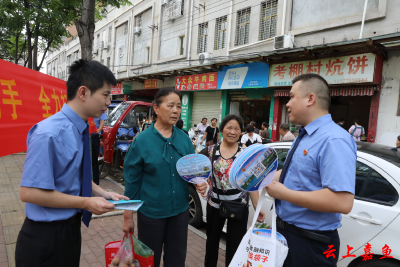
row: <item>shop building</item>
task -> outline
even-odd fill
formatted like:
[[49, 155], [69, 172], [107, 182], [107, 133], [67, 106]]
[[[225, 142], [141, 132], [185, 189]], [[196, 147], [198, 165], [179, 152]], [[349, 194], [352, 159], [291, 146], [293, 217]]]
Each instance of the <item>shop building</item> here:
[[376, 129], [379, 105], [380, 87], [381, 89], [383, 59], [382, 55], [371, 53], [362, 53], [343, 56], [330, 57], [311, 60], [277, 64], [272, 64], [270, 73], [269, 86], [275, 88], [275, 104], [273, 130], [273, 139], [280, 140], [279, 127], [281, 123], [289, 123], [291, 132], [298, 136], [298, 130], [300, 126], [291, 124], [288, 119], [286, 104], [289, 102], [289, 94], [292, 79], [302, 74], [309, 73], [315, 73], [320, 75], [326, 79], [330, 86], [331, 102], [330, 111], [333, 121], [337, 122], [342, 119], [346, 120], [343, 127], [347, 132], [357, 118], [365, 130], [365, 138], [362, 138], [363, 141], [373, 142], [376, 136]]

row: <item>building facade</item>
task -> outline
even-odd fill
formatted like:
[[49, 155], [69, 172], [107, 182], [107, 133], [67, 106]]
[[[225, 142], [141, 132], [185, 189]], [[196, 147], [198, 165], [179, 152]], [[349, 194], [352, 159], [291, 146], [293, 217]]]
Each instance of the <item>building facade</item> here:
[[[289, 0], [243, 1], [229, 0], [225, 1], [195, 0], [144, 0], [131, 1], [133, 5], [107, 9], [107, 16], [96, 23], [93, 51], [93, 58], [111, 69], [119, 82], [124, 82], [123, 94], [113, 98], [133, 100], [149, 100], [160, 87], [176, 87], [183, 91], [183, 115], [186, 129], [199, 123], [199, 118], [203, 117], [222, 119], [226, 114], [235, 113], [242, 115], [246, 123], [254, 119], [259, 129], [263, 121], [269, 122], [272, 139], [279, 140], [278, 126], [287, 120], [285, 107], [289, 85], [287, 80], [307, 71], [305, 64], [311, 62], [315, 65], [332, 63], [347, 57], [347, 63], [342, 63], [342, 68], [349, 72], [348, 64], [351, 57], [357, 62], [366, 56], [373, 61], [374, 67], [369, 66], [370, 76], [366, 79], [350, 79], [340, 82], [332, 81], [332, 114], [335, 121], [343, 117], [346, 121], [345, 128], [349, 129], [356, 118], [360, 120], [366, 131], [367, 141], [393, 146], [396, 138], [400, 134], [399, 97], [400, 75], [396, 72], [399, 55], [398, 49], [400, 37], [397, 33], [400, 18], [397, 14], [400, 9], [397, 0], [368, 0], [364, 26], [360, 37], [365, 0], [346, 1], [342, 0]], [[74, 38], [47, 56], [47, 74], [66, 80], [69, 65], [80, 56], [79, 38]], [[236, 85], [222, 86], [227, 70], [248, 68], [249, 73], [255, 73], [254, 64], [263, 64], [264, 71], [251, 78], [253, 82], [268, 80], [267, 86], [253, 83], [246, 87]], [[216, 89], [179, 87], [178, 83], [184, 77], [202, 75], [209, 77], [211, 73], [218, 73]], [[285, 84], [271, 83], [276, 66], [292, 67], [292, 74], [286, 73]], [[275, 36], [286, 36], [282, 42]], [[295, 69], [300, 63], [304, 69]], [[294, 124], [292, 130], [297, 131]]]

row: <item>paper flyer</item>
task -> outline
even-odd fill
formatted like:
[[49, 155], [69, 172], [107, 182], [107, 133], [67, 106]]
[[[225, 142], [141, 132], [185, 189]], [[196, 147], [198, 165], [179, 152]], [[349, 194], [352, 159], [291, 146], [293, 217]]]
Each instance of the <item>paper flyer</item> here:
[[177, 171], [182, 178], [188, 182], [196, 184], [202, 183], [206, 179], [210, 176], [211, 172], [211, 163], [208, 157], [201, 154], [190, 154], [179, 159], [176, 165]]
[[255, 144], [245, 149], [236, 159], [232, 165], [229, 175], [229, 181], [235, 188], [246, 191], [256, 191], [260, 190], [272, 182], [273, 177], [276, 172], [278, 163], [278, 157], [276, 151], [268, 146], [267, 145]]
[[129, 210], [136, 211], [142, 206], [144, 202], [139, 200], [121, 200], [117, 201], [111, 200], [107, 200], [113, 204], [116, 204], [115, 209], [125, 210]]

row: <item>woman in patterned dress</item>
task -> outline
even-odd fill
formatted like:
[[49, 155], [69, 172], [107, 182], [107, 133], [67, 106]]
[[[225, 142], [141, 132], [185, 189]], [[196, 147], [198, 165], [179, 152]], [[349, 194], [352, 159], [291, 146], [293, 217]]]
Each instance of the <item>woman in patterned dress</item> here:
[[[207, 197], [207, 227], [206, 231], [207, 237], [205, 263], [205, 267], [216, 267], [218, 260], [219, 244], [223, 228], [225, 224], [225, 219], [219, 216], [219, 202], [216, 190], [218, 190], [220, 200], [228, 200], [248, 203], [250, 195], [254, 209], [257, 205], [259, 197], [259, 191], [247, 193], [234, 188], [229, 182], [229, 171], [233, 162], [242, 151], [243, 149], [238, 142], [239, 137], [241, 136], [243, 121], [241, 117], [234, 115], [228, 115], [221, 121], [220, 130], [223, 136], [223, 142], [210, 146], [201, 152], [209, 157], [213, 162], [213, 170], [216, 183], [218, 189], [214, 189], [209, 178], [210, 188], [207, 194], [203, 184], [197, 186], [198, 192]], [[228, 219], [227, 225], [225, 266], [229, 265], [241, 241], [247, 230], [248, 213], [242, 220]], [[262, 210], [258, 216], [258, 221], [264, 221], [265, 214]], [[215, 156], [213, 154], [214, 146], [216, 146]]]

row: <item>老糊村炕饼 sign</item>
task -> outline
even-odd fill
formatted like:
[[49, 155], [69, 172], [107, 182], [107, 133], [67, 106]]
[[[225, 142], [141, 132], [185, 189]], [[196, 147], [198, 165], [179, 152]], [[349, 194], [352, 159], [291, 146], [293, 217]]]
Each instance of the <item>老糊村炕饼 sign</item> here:
[[271, 65], [269, 75], [269, 86], [273, 87], [280, 86], [291, 86], [294, 78], [302, 74], [313, 73], [320, 75], [326, 79], [329, 84], [337, 84], [358, 83], [373, 82], [374, 78], [375, 63], [376, 55], [371, 53], [363, 54], [349, 56], [303, 61], [290, 63], [276, 64]]

